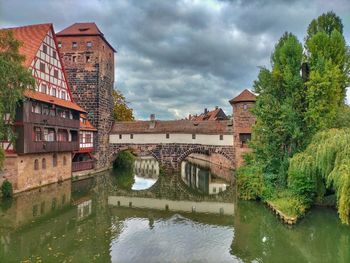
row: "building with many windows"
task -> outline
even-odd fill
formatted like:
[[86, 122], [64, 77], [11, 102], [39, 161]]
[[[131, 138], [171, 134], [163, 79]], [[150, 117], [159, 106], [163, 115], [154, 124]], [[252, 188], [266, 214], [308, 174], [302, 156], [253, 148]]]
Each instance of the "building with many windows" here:
[[14, 37], [23, 43], [19, 50], [21, 54], [25, 56], [24, 66], [30, 70], [35, 80], [35, 90], [25, 90], [25, 99], [17, 106], [15, 120], [11, 121], [17, 136], [16, 143], [2, 142], [6, 154], [5, 167], [0, 176], [0, 183], [6, 179], [12, 182], [15, 193], [43, 185], [71, 178], [71, 169], [72, 153], [79, 150], [79, 138], [80, 114], [86, 112], [74, 102], [65, 73], [63, 64], [60, 58], [56, 38], [52, 24], [40, 24], [7, 29], [1, 29], [12, 31]]

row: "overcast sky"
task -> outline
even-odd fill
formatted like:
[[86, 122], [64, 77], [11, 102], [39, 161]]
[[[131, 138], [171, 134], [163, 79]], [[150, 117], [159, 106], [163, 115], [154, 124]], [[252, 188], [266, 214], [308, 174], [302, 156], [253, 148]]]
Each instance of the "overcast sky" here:
[[228, 100], [239, 94], [245, 88], [251, 88], [258, 71], [258, 66], [269, 66], [270, 55], [276, 42], [285, 31], [289, 31], [297, 35], [300, 41], [304, 39], [306, 28], [311, 20], [324, 12], [332, 10], [342, 18], [347, 42], [350, 43], [350, 0], [280, 1], [246, 0], [236, 1], [202, 0], [109, 0], [62, 0], [58, 1], [42, 0], [29, 1], [9, 0], [0, 0], [0, 27], [18, 26], [31, 24], [51, 22], [57, 32], [75, 22], [95, 22], [108, 40], [118, 52], [116, 56], [115, 87], [122, 91], [133, 108], [138, 119], [147, 119], [152, 112], [160, 119], [182, 118], [188, 115], [202, 112], [204, 108], [213, 108], [217, 105], [223, 108], [228, 115], [232, 113]]

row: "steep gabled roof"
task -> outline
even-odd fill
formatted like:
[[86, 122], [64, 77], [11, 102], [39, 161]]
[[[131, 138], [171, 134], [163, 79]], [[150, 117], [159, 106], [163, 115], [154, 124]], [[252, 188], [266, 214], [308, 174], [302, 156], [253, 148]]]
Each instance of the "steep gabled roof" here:
[[108, 45], [115, 53], [116, 51], [111, 45], [105, 38], [103, 33], [102, 33], [94, 22], [88, 22], [84, 23], [75, 23], [55, 34], [59, 37], [72, 36], [100, 36]]
[[227, 116], [226, 115], [221, 108], [217, 108], [213, 110], [208, 112], [201, 113], [200, 115], [196, 116], [192, 116], [190, 120], [196, 121], [200, 121], [223, 120], [227, 120]]
[[237, 96], [229, 101], [231, 105], [232, 104], [240, 102], [255, 102], [256, 100], [256, 95], [255, 95], [250, 91], [247, 89], [246, 89]]
[[80, 120], [82, 119], [85, 121], [80, 121], [80, 130], [97, 131], [97, 129], [92, 125], [88, 119], [87, 119], [85, 114], [80, 114]]
[[1, 29], [2, 30], [8, 30], [13, 32], [14, 38], [24, 43], [19, 49], [20, 54], [25, 55], [25, 60], [23, 64], [24, 66], [29, 67], [31, 63], [36, 55], [46, 35], [50, 28], [52, 28], [51, 22], [46, 24], [30, 25], [21, 27]]

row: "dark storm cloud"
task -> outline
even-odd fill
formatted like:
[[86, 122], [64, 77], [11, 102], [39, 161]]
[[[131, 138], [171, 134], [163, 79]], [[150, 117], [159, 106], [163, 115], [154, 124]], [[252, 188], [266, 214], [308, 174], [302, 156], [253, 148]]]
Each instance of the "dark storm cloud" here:
[[148, 118], [150, 113], [155, 113], [160, 118], [164, 119], [185, 117], [190, 113], [200, 113], [205, 107], [211, 108], [217, 105], [223, 107], [229, 115], [231, 110], [228, 100], [244, 89], [251, 86], [258, 73], [258, 66], [268, 66], [270, 55], [277, 40], [286, 31], [294, 32], [301, 42], [309, 22], [323, 12], [333, 10], [343, 18], [346, 38], [350, 21], [350, 5], [346, 0], [330, 1], [257, 1], [217, 1], [213, 0], [141, 1], [137, 0], [131, 1], [91, 1], [25, 1], [13, 0], [4, 2], [0, 6], [0, 20], [2, 26], [13, 26], [47, 22], [53, 22], [57, 31], [75, 22], [95, 21], [113, 46], [118, 50], [116, 57], [116, 87], [123, 92], [134, 109], [138, 118]]

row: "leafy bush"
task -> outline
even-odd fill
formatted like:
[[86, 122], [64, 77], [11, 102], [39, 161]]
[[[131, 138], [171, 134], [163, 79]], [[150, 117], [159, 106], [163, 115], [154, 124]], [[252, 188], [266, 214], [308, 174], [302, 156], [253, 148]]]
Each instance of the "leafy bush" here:
[[282, 196], [276, 198], [270, 201], [275, 207], [287, 216], [293, 217], [302, 216], [305, 214], [306, 210], [309, 206], [300, 198], [295, 196], [292, 195], [294, 194], [289, 194], [283, 193]]
[[123, 151], [119, 152], [116, 159], [113, 164], [113, 168], [123, 168], [121, 169], [133, 167], [134, 163], [134, 159], [135, 159], [134, 155], [129, 151]]
[[131, 190], [132, 187], [135, 182], [133, 169], [129, 167], [130, 168], [126, 168], [118, 169], [119, 170], [115, 171], [116, 177], [116, 182], [117, 186], [123, 189], [127, 190]]
[[264, 200], [271, 199], [276, 195], [276, 185], [278, 178], [279, 177], [275, 174], [271, 173], [266, 173], [264, 174], [263, 175], [263, 182], [262, 193], [262, 197]]
[[2, 183], [1, 190], [3, 198], [12, 198], [13, 194], [13, 188], [11, 182], [10, 182], [7, 180], [6, 180]]
[[237, 170], [237, 177], [238, 195], [241, 199], [246, 200], [253, 200], [261, 197], [262, 188], [263, 184], [262, 175], [262, 169], [258, 165], [254, 165], [250, 164], [250, 165], [243, 166]]

